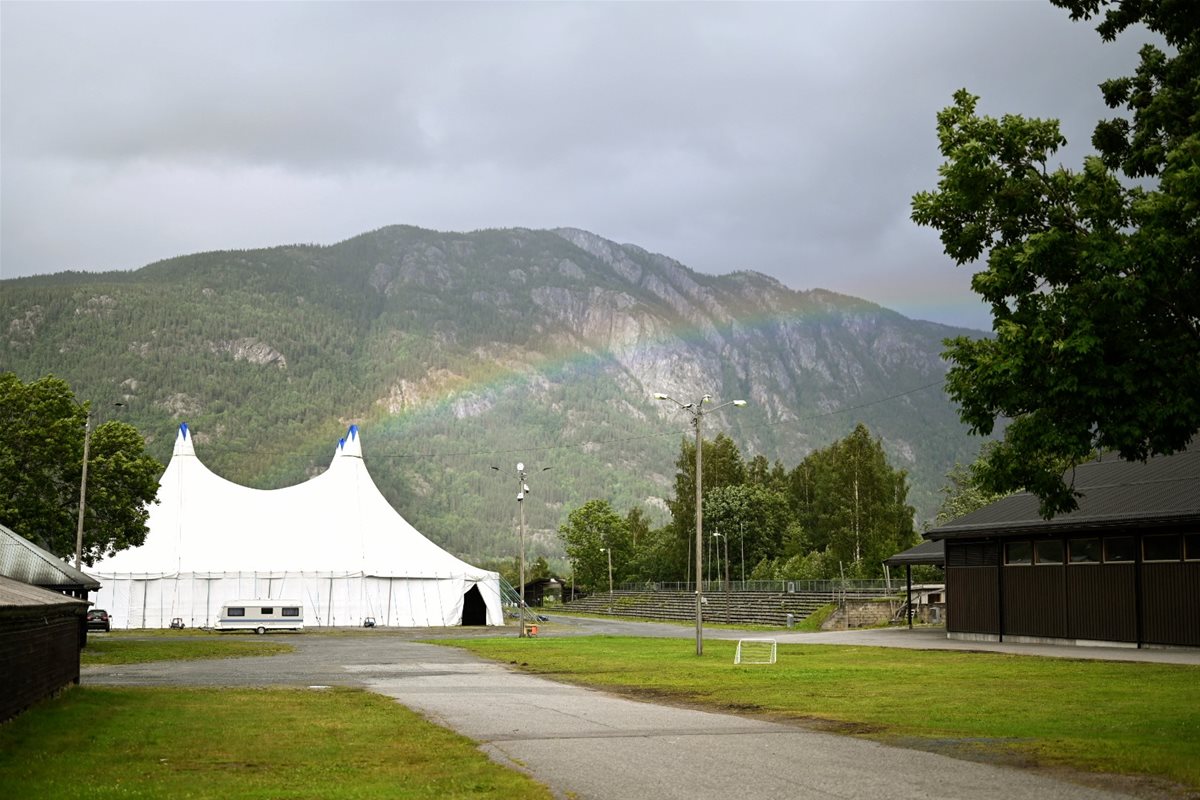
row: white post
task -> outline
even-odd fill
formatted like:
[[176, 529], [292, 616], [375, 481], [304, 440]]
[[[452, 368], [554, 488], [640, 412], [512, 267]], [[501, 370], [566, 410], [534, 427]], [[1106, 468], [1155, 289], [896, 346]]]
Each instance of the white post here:
[[702, 446], [700, 425], [703, 411], [698, 406], [692, 417], [695, 430], [696, 463], [695, 472], [695, 511], [696, 559], [695, 569], [696, 579], [695, 606], [696, 656], [703, 656], [703, 622], [702, 618], [703, 586], [702, 555], [703, 548], [702, 535]]
[[[518, 494], [518, 504], [520, 512], [519, 555], [519, 574], [518, 605], [520, 625], [519, 632], [519, 637], [526, 637], [524, 588], [525, 584], [525, 519], [523, 501], [524, 492], [522, 487]], [[521, 464], [518, 464], [518, 474], [520, 485], [524, 487], [524, 473]]]

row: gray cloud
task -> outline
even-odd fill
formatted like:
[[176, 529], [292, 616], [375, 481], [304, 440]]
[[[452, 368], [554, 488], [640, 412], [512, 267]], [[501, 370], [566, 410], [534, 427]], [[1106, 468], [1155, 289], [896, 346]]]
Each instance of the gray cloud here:
[[798, 289], [821, 287], [858, 295], [914, 316], [986, 328], [987, 314], [968, 292], [970, 269], [955, 269], [941, 253], [936, 235], [907, 221], [910, 196], [936, 183], [935, 114], [962, 85], [983, 96], [983, 111], [1059, 117], [1072, 144], [1062, 162], [1077, 166], [1096, 119], [1106, 115], [1095, 84], [1132, 70], [1138, 41], [1102, 44], [1092, 28], [1041, 2], [675, 3], [360, 3], [6, 3], [1, 6], [0, 269], [5, 277], [72, 269], [132, 268], [179, 253], [300, 241], [332, 242], [392, 222], [460, 231], [503, 226], [576, 226], [669, 255], [702, 272], [759, 269]]

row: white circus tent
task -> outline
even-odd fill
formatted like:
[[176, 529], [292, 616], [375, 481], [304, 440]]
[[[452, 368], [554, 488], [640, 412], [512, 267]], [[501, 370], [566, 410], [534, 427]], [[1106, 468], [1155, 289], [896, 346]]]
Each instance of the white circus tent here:
[[151, 506], [145, 543], [100, 561], [86, 572], [102, 582], [95, 604], [109, 611], [117, 628], [162, 628], [178, 617], [189, 627], [214, 625], [223, 603], [234, 600], [285, 599], [302, 601], [305, 626], [359, 626], [370, 616], [380, 626], [503, 625], [499, 575], [465, 563], [431, 542], [396, 512], [378, 490], [367, 471], [356, 425], [339, 444], [329, 469], [304, 483], [275, 490], [260, 490], [238, 485], [211, 472], [196, 456], [187, 423], [181, 424], [171, 460], [160, 481], [159, 503]]

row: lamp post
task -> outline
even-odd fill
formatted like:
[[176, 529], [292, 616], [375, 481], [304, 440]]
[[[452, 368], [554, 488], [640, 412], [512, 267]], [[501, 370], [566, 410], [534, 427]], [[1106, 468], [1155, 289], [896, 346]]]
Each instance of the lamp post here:
[[705, 411], [704, 404], [712, 400], [712, 395], [705, 394], [698, 402], [685, 404], [663, 393], [656, 393], [653, 397], [657, 400], [668, 400], [690, 414], [695, 432], [696, 461], [695, 476], [695, 521], [696, 597], [695, 611], [696, 621], [696, 655], [703, 655], [703, 623], [702, 619], [703, 587], [702, 556], [703, 549], [702, 528], [702, 459], [701, 424], [704, 414], [713, 412], [730, 405], [741, 407], [747, 405], [745, 400], [730, 401]]
[[712, 534], [711, 545], [708, 551], [708, 555], [710, 562], [708, 566], [708, 582], [712, 583], [713, 565], [712, 560], [716, 559], [716, 565], [718, 588], [720, 590], [720, 554], [718, 537], [720, 532]]
[[[717, 569], [718, 575], [718, 580], [723, 581], [723, 588], [726, 596], [725, 607], [725, 622], [730, 623], [731, 607], [731, 594], [730, 573], [728, 543], [728, 535], [724, 535], [718, 531], [713, 534], [715, 538], [720, 538], [716, 544], [718, 565]], [[724, 547], [724, 574], [722, 579], [721, 575], [721, 566], [720, 550], [723, 543]]]
[[613, 580], [611, 548], [601, 548], [601, 552], [605, 552], [607, 554], [609, 586], [610, 602], [613, 594]]
[[609, 602], [608, 613], [612, 614], [613, 608], [613, 583], [611, 547], [607, 548], [601, 548], [601, 552], [606, 552], [608, 559], [608, 567], [609, 589], [610, 600]]
[[[91, 432], [91, 413], [90, 406], [85, 406], [85, 429], [81, 475], [79, 508], [78, 513], [75, 558], [75, 565], [76, 570], [81, 570], [81, 562], [86, 502], [88, 470]], [[113, 407], [122, 407], [125, 403], [115, 402]]]
[[[525, 611], [525, 517], [523, 505], [523, 499], [531, 491], [525, 481], [527, 476], [525, 465], [519, 461], [516, 465], [517, 484], [518, 483], [517, 499], [519, 511], [519, 582], [520, 586], [518, 592], [519, 630], [519, 637], [526, 638]], [[498, 467], [492, 466], [493, 471], [501, 471]], [[545, 467], [541, 471], [548, 471], [550, 467]]]

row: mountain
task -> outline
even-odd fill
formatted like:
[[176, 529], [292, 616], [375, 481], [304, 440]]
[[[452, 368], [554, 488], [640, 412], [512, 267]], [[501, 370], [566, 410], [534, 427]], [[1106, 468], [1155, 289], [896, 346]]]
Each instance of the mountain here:
[[574, 229], [444, 233], [394, 225], [329, 246], [305, 245], [184, 255], [131, 272], [62, 274], [0, 281], [0, 367], [29, 380], [51, 372], [67, 380], [102, 417], [119, 414], [145, 432], [151, 452], [166, 461], [179, 421], [189, 422], [200, 458], [227, 478], [265, 489], [294, 483], [325, 469], [349, 423], [361, 425], [365, 458], [379, 487], [401, 513], [435, 541], [466, 559], [515, 554], [516, 462], [526, 463], [532, 492], [526, 505], [531, 555], [560, 553], [554, 532], [567, 513], [592, 498], [609, 499], [620, 513], [638, 502], [663, 520], [682, 436], [691, 436], [690, 416], [651, 396], [661, 391], [686, 403], [710, 393], [716, 403], [745, 398], [749, 405], [705, 416], [704, 436], [726, 432], [748, 458], [759, 453], [791, 469], [809, 452], [848, 434], [860, 420], [881, 438], [893, 464], [908, 470], [920, 519], [932, 516], [949, 467], [973, 459], [980, 441], [969, 437], [943, 391], [942, 338], [971, 332], [905, 317], [869, 302], [821, 290], [796, 291], [754, 271], [704, 276], [665, 256]]

